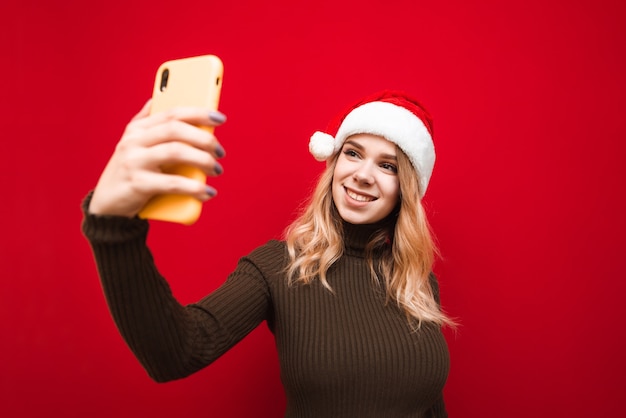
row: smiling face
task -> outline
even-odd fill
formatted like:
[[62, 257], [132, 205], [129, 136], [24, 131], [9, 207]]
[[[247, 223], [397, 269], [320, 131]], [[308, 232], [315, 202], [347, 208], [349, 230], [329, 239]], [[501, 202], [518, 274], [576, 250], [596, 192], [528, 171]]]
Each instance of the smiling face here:
[[347, 138], [340, 152], [334, 170], [332, 185], [332, 194], [335, 205], [342, 219], [352, 224], [371, 224], [383, 219], [395, 208], [398, 202], [400, 193], [396, 145], [381, 137], [369, 134], [357, 134]]

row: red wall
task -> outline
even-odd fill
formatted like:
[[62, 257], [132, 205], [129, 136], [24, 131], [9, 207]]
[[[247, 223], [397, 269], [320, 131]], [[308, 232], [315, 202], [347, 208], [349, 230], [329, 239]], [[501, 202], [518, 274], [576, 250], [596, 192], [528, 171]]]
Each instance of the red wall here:
[[149, 380], [119, 336], [104, 303], [88, 245], [80, 232], [80, 200], [94, 184], [126, 123], [150, 94], [154, 71], [163, 60], [205, 53], [219, 54], [226, 68], [221, 109], [230, 120], [216, 132], [227, 150], [224, 176], [212, 183], [221, 195], [205, 206], [201, 220], [191, 227], [154, 223], [149, 243], [180, 301], [191, 302], [218, 286], [241, 256], [268, 239], [279, 236], [322, 167], [307, 153], [307, 139], [348, 102], [382, 88], [403, 88], [422, 98], [434, 115], [438, 161], [425, 201], [444, 256], [435, 268], [441, 283], [443, 304], [462, 324], [457, 333], [447, 332], [453, 366], [445, 394], [451, 418], [621, 416], [625, 389], [625, 277], [626, 81], [626, 7], [617, 0], [504, 2], [500, 1], [275, 1], [273, 6], [253, 1], [112, 1], [108, 2], [5, 0], [0, 7], [2, 65], [0, 94], [2, 151], [1, 177], [0, 304], [1, 329], [0, 415], [4, 417], [170, 417], [174, 416], [277, 417], [285, 408], [271, 336], [265, 324], [215, 364], [184, 381], [159, 385]]

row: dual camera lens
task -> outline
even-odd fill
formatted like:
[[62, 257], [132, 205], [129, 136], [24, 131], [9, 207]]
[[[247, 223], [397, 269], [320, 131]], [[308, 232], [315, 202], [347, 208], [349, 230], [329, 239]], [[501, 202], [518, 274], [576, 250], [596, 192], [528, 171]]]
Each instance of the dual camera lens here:
[[[167, 87], [170, 74], [170, 73], [169, 69], [165, 68], [162, 73], [161, 75], [160, 86], [160, 90], [161, 92], [165, 91]], [[218, 76], [215, 83], [217, 87], [218, 86], [220, 82], [220, 78]]]

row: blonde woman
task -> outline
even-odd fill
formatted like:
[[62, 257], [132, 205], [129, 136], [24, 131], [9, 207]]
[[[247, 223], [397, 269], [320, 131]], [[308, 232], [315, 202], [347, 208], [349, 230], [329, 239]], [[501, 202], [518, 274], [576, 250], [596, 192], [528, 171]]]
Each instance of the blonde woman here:
[[448, 350], [440, 327], [453, 322], [440, 310], [437, 281], [431, 272], [436, 250], [421, 202], [428, 185], [435, 159], [431, 118], [421, 104], [402, 92], [386, 91], [364, 99], [345, 111], [327, 133], [315, 132], [308, 147], [314, 156], [328, 164], [304, 212], [286, 231], [284, 241], [271, 240], [243, 258], [221, 287], [193, 305], [182, 306], [172, 295], [165, 279], [157, 272], [146, 244], [149, 223], [135, 216], [151, 196], [163, 193], [184, 193], [205, 201], [215, 196], [215, 189], [191, 180], [161, 173], [157, 167], [172, 162], [196, 165], [210, 175], [222, 174], [218, 160], [225, 152], [214, 136], [192, 125], [217, 125], [225, 121], [224, 114], [188, 108], [148, 117], [149, 103], [129, 124], [96, 187], [84, 201], [83, 230], [92, 247], [109, 307], [123, 337], [150, 376], [160, 382], [183, 378], [209, 365], [265, 320], [275, 337], [287, 402], [285, 417], [447, 417], [442, 394], [449, 368]]

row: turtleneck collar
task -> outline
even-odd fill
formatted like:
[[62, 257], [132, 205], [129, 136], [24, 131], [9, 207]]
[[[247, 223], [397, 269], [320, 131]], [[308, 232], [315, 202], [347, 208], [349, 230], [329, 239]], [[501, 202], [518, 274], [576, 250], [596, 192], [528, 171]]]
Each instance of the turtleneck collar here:
[[352, 224], [345, 221], [342, 221], [344, 242], [344, 250], [347, 255], [358, 256], [362, 257], [365, 256], [365, 249], [372, 236], [377, 232], [381, 230], [386, 230], [391, 240], [392, 238], [397, 218], [395, 211], [385, 218], [373, 224]]

